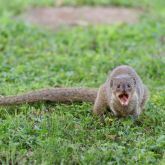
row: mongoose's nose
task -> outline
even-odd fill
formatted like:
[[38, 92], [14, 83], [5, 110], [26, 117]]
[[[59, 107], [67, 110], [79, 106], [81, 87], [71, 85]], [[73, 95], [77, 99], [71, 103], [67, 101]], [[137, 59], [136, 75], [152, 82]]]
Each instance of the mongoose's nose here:
[[124, 84], [122, 84], [122, 92], [125, 93], [126, 93], [126, 85]]

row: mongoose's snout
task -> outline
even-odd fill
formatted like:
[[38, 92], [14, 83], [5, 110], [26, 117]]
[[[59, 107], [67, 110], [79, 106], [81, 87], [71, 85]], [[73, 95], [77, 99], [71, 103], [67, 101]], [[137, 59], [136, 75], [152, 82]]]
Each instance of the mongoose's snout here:
[[131, 78], [127, 76], [128, 77], [120, 78], [118, 77], [113, 80], [114, 82], [114, 87], [112, 87], [113, 89], [114, 95], [116, 95], [117, 99], [123, 107], [124, 106], [128, 106], [129, 103], [132, 95], [134, 91], [134, 86], [132, 78]]

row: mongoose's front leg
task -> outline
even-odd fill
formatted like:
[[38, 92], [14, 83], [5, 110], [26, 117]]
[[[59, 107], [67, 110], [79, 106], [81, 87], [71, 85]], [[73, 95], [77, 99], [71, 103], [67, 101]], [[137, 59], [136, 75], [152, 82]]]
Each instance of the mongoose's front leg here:
[[93, 110], [93, 114], [94, 114], [98, 116], [102, 116], [106, 110], [107, 108], [107, 101], [106, 96], [105, 85], [102, 85], [99, 89], [97, 95], [94, 105]]

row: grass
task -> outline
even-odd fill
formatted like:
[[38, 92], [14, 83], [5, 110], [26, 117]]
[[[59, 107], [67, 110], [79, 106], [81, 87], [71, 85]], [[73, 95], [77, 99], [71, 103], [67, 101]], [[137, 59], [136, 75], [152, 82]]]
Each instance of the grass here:
[[59, 85], [62, 86], [82, 86], [97, 87], [105, 81], [108, 71], [120, 64], [128, 64], [134, 67], [137, 71], [150, 90], [151, 96], [145, 111], [135, 123], [131, 118], [117, 119], [108, 114], [106, 115], [106, 124], [102, 125], [99, 120], [93, 117], [91, 113], [92, 105], [85, 103], [81, 104], [65, 105], [46, 104], [40, 103], [32, 105], [25, 105], [0, 108], [0, 164], [108, 164], [131, 164], [165, 165], [165, 88], [164, 84], [165, 72], [165, 35], [165, 8], [163, 7], [164, 1], [162, 0], [149, 2], [149, 0], [142, 1], [138, 4], [134, 1], [121, 0], [111, 1], [106, 0], [102, 1], [95, 0], [91, 1], [63, 1], [62, 4], [73, 3], [77, 5], [88, 4], [92, 5], [95, 4], [108, 4], [133, 7], [132, 6], [144, 7], [148, 10], [139, 23], [132, 25], [122, 24], [110, 26], [84, 27], [78, 27], [70, 29], [64, 28], [57, 32], [52, 32], [47, 29], [39, 28], [23, 22], [17, 22], [11, 18], [26, 8], [35, 5], [53, 5], [52, 0], [46, 1], [28, 1], [14, 0], [10, 3], [4, 1], [0, 1], [1, 10], [0, 15], [0, 87], [0, 93], [3, 95], [11, 95], [35, 89]]

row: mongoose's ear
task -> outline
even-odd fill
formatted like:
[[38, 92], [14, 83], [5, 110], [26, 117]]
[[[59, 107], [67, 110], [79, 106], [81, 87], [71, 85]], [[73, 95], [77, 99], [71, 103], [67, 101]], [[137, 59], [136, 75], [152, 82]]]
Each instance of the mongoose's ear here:
[[114, 86], [113, 85], [113, 80], [110, 80], [110, 87]]

